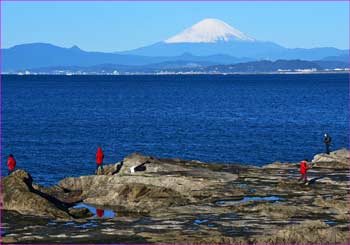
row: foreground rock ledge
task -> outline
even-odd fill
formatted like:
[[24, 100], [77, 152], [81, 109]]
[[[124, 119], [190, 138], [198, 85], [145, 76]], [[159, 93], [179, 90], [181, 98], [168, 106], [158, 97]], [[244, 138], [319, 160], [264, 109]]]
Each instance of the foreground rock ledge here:
[[[298, 163], [275, 163], [260, 167], [232, 164], [208, 164], [195, 161], [186, 161], [178, 159], [159, 159], [136, 153], [128, 156], [120, 163], [106, 166], [104, 174], [63, 179], [57, 186], [45, 188], [33, 183], [29, 174], [22, 170], [18, 170], [11, 175], [2, 179], [3, 192], [2, 201], [4, 211], [3, 224], [6, 233], [3, 237], [3, 243], [84, 243], [88, 242], [99, 243], [302, 243], [349, 243], [349, 210], [347, 203], [349, 188], [349, 170], [350, 166], [349, 151], [343, 148], [328, 155], [322, 154], [316, 155], [313, 160], [313, 167], [309, 172], [310, 185], [299, 184], [297, 180], [299, 176]], [[92, 215], [86, 210], [77, 210], [71, 206], [80, 201], [98, 207], [107, 207], [116, 211], [116, 217], [109, 219], [95, 219], [87, 218]], [[77, 224], [75, 229], [69, 228], [69, 223]], [[23, 229], [27, 231], [27, 235], [22, 235]]]

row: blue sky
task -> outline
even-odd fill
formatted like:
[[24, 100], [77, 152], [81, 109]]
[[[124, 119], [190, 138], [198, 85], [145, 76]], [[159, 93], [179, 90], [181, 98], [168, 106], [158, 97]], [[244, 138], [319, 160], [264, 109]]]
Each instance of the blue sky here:
[[2, 31], [1, 35], [2, 47], [6, 48], [18, 44], [36, 42], [46, 42], [65, 47], [76, 45], [85, 50], [92, 51], [115, 51], [126, 50], [148, 45], [168, 38], [188, 27], [205, 18], [218, 18], [247, 34], [259, 40], [272, 41], [287, 47], [302, 47], [306, 48], [328, 46], [347, 49], [349, 44], [349, 2], [344, 2], [2, 2], [1, 25]]

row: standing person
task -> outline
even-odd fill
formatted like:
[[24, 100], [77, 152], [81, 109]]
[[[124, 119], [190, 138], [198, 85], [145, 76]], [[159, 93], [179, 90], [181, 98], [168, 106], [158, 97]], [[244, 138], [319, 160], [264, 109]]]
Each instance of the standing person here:
[[103, 169], [102, 163], [103, 164], [104, 155], [101, 147], [98, 147], [96, 155], [96, 162], [97, 166], [96, 167], [96, 174], [98, 173], [98, 169], [101, 168], [102, 171], [101, 171], [103, 175], [104, 170]]
[[327, 132], [324, 136], [324, 142], [326, 146], [326, 153], [329, 154], [330, 152], [331, 137], [330, 136]]
[[307, 171], [309, 168], [308, 163], [307, 165], [308, 159], [304, 159], [304, 160], [300, 162], [300, 168], [301, 178], [300, 176], [299, 181], [301, 180], [305, 180], [304, 181], [303, 183], [307, 183]]
[[16, 161], [13, 155], [11, 153], [8, 157], [7, 163], [8, 167], [8, 175], [9, 175], [13, 172], [14, 172], [16, 165]]

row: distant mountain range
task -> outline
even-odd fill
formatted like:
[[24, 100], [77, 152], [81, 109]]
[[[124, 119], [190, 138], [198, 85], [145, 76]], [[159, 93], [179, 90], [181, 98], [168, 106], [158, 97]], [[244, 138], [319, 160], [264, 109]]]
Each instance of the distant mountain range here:
[[[292, 49], [286, 48], [272, 42], [259, 41], [217, 19], [206, 19], [164, 41], [148, 46], [128, 51], [111, 53], [97, 52], [89, 52], [82, 50], [76, 46], [65, 48], [43, 43], [23, 44], [2, 50], [2, 72], [15, 72], [29, 70], [42, 71], [60, 67], [74, 67], [86, 70], [105, 66], [133, 71], [140, 70], [184, 69], [198, 67], [207, 67], [219, 65], [230, 65], [264, 60], [268, 61], [285, 60], [294, 60], [314, 61], [321, 67], [334, 68], [334, 66], [343, 66], [348, 63], [349, 51], [332, 48]], [[285, 63], [289, 65], [295, 64], [295, 61], [291, 63]]]
[[272, 42], [259, 41], [232, 27], [223, 21], [216, 19], [205, 19], [178, 34], [164, 41], [156, 43], [152, 45], [124, 52], [119, 52], [119, 54], [127, 54], [149, 56], [159, 56], [163, 55], [170, 56], [176, 56], [185, 52], [198, 56], [220, 54], [229, 55], [235, 57], [245, 57], [250, 59], [259, 60], [264, 59], [268, 60], [287, 59], [318, 60], [330, 56], [335, 56], [348, 55], [348, 50], [341, 50], [329, 47], [308, 49], [298, 48], [293, 49], [287, 48]]
[[2, 49], [2, 71], [8, 72], [12, 72], [37, 68], [57, 66], [91, 66], [104, 64], [132, 65], [137, 66], [165, 62], [183, 61], [196, 62], [203, 64], [231, 64], [253, 60], [248, 58], [236, 58], [228, 55], [216, 54], [218, 55], [200, 56], [194, 56], [188, 52], [178, 56], [165, 56], [151, 57], [136, 55], [132, 55], [97, 52], [87, 52], [80, 49], [76, 46], [69, 48], [65, 48], [43, 43], [36, 43], [32, 44], [27, 44], [19, 45], [6, 49]]

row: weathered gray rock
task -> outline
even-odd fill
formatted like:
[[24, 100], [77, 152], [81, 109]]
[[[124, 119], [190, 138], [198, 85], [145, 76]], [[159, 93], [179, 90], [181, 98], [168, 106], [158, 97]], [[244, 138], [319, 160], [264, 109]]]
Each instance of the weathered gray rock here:
[[108, 205], [117, 206], [119, 211], [123, 211], [143, 213], [147, 213], [153, 210], [158, 208], [162, 208], [174, 205], [183, 205], [189, 202], [187, 199], [179, 193], [169, 188], [160, 187], [147, 184], [134, 183], [132, 184], [118, 185], [113, 188], [114, 195], [109, 191], [107, 195], [97, 196], [91, 196], [87, 197], [84, 201], [86, 203], [100, 206], [104, 206]]
[[136, 172], [135, 169], [136, 168], [138, 167], [141, 168], [143, 165], [144, 169], [147, 169], [147, 164], [152, 162], [153, 158], [149, 156], [146, 156], [141, 154], [135, 153], [134, 153], [124, 158], [124, 159], [121, 164], [122, 164], [121, 171], [120, 169], [120, 174], [132, 173]]
[[178, 159], [158, 159], [150, 156], [146, 156], [142, 154], [138, 153], [132, 153], [123, 159], [123, 161], [112, 164], [104, 165], [103, 167], [104, 169], [103, 174], [100, 170], [95, 174], [100, 175], [122, 175], [137, 174], [141, 172], [153, 173], [162, 172], [187, 171], [189, 169], [180, 165], [181, 163], [190, 164], [205, 164], [198, 161], [185, 161]]
[[[39, 186], [35, 189], [68, 201], [81, 200], [97, 208], [114, 211], [117, 215], [110, 218], [100, 218], [92, 220], [75, 219], [69, 227], [66, 219], [56, 220], [57, 223], [48, 225], [49, 220], [40, 220], [18, 214], [14, 215], [5, 210], [2, 221], [2, 225], [6, 231], [5, 241], [15, 241], [21, 243], [97, 243], [102, 242], [149, 243], [228, 244], [316, 244], [320, 243], [337, 244], [347, 244], [350, 239], [348, 209], [348, 199], [350, 175], [345, 151], [329, 154], [337, 161], [318, 162], [308, 172], [309, 186], [299, 182], [299, 163], [274, 163], [266, 167], [261, 167], [232, 164], [209, 164], [193, 161], [187, 161], [176, 159], [160, 159], [134, 154], [127, 157], [130, 164], [145, 163], [146, 170], [132, 173], [127, 170], [112, 174], [87, 176], [63, 179], [58, 186], [47, 189]], [[87, 211], [70, 209], [71, 215]], [[76, 229], [76, 227], [89, 227], [85, 229]]]
[[90, 212], [89, 209], [85, 208], [69, 208], [69, 211], [70, 215], [74, 217], [75, 218], [86, 218], [94, 216], [92, 215], [94, 214]]
[[[218, 190], [221, 188], [225, 188], [225, 184], [238, 178], [238, 174], [222, 171], [211, 170], [208, 164], [191, 162], [184, 162], [165, 159], [159, 159], [135, 153], [128, 156], [123, 160], [123, 164], [121, 169], [117, 174], [113, 175], [82, 176], [78, 178], [66, 178], [59, 183], [59, 187], [72, 191], [81, 191], [84, 202], [96, 205], [116, 206], [120, 206], [127, 210], [133, 212], [148, 212], [155, 208], [189, 203], [208, 198], [215, 198], [215, 195], [211, 195], [212, 190]], [[131, 166], [146, 166], [143, 171], [130, 172]]]
[[17, 170], [9, 176], [2, 178], [2, 208], [5, 210], [11, 210], [16, 211], [22, 214], [29, 214], [34, 215], [56, 217], [65, 218], [69, 218], [70, 216], [64, 206], [56, 199], [46, 195], [43, 193], [34, 189], [32, 185], [32, 178], [29, 173], [23, 170]]
[[35, 190], [40, 192], [46, 195], [56, 199], [61, 202], [67, 204], [67, 205], [76, 203], [81, 201], [81, 191], [73, 191], [67, 190], [57, 185], [55, 185], [51, 187], [44, 187], [39, 185], [35, 183], [32, 183], [32, 186]]
[[330, 164], [331, 164], [332, 167], [337, 168], [346, 168], [350, 166], [350, 151], [345, 148], [335, 151], [329, 153], [331, 154], [326, 154], [324, 153], [315, 155], [312, 161], [315, 165], [316, 166], [326, 166]]
[[102, 168], [98, 168], [95, 173], [97, 175], [113, 175], [118, 173], [119, 171], [119, 166], [121, 166], [121, 163], [120, 162], [113, 164], [103, 165], [103, 171]]
[[328, 227], [324, 222], [318, 221], [309, 220], [301, 223], [301, 224], [280, 229], [274, 234], [270, 236], [260, 237], [257, 239], [252, 239], [251, 243], [276, 244], [288, 243], [289, 244], [328, 244], [341, 243], [346, 241], [349, 237], [345, 233], [335, 229]]

